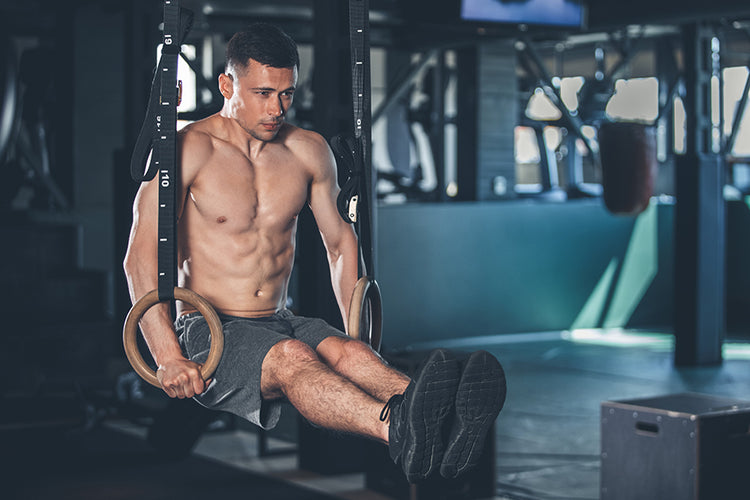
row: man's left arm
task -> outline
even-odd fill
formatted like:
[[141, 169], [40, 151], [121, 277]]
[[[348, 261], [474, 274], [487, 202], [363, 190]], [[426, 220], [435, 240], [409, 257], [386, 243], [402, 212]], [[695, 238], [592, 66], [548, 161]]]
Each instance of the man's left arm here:
[[313, 143], [314, 154], [309, 157], [314, 163], [309, 202], [327, 252], [333, 288], [346, 329], [349, 308], [354, 287], [358, 278], [358, 246], [356, 234], [351, 224], [344, 222], [337, 209], [336, 199], [340, 190], [338, 185], [336, 164], [332, 153], [324, 139], [316, 134]]

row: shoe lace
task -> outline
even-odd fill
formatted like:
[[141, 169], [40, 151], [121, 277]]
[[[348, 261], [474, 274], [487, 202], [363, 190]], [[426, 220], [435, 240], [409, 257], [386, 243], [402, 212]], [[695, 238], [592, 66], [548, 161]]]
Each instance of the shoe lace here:
[[380, 421], [385, 422], [389, 417], [392, 407], [396, 404], [398, 400], [401, 396], [401, 394], [396, 394], [391, 397], [386, 403], [381, 411], [380, 416]]

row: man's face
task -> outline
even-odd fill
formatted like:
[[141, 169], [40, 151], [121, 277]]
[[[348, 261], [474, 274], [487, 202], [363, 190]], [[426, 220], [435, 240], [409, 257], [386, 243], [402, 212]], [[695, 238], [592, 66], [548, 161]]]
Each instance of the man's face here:
[[233, 69], [228, 70], [229, 75], [225, 74], [221, 75], [219, 82], [222, 93], [227, 100], [229, 106], [230, 114], [245, 131], [257, 140], [264, 141], [270, 141], [275, 138], [282, 125], [284, 118], [292, 103], [298, 76], [296, 67], [292, 68], [276, 68], [263, 65], [251, 59], [244, 73]]

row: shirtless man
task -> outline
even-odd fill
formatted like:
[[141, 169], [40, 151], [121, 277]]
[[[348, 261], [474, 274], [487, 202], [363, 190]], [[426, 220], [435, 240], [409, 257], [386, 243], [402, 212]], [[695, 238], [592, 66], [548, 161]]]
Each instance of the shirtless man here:
[[[368, 345], [352, 339], [318, 319], [300, 318], [286, 309], [287, 289], [294, 258], [297, 217], [306, 203], [311, 207], [327, 251], [333, 286], [342, 317], [346, 318], [357, 275], [357, 237], [351, 226], [342, 220], [335, 205], [338, 189], [335, 160], [324, 138], [284, 122], [295, 92], [299, 62], [296, 45], [285, 33], [268, 24], [256, 24], [234, 36], [228, 43], [226, 69], [217, 82], [225, 101], [221, 112], [185, 127], [179, 134], [180, 192], [178, 199], [178, 253], [179, 285], [197, 292], [212, 304], [222, 320], [225, 340], [224, 355], [211, 381], [204, 383], [199, 370], [210, 346], [209, 330], [201, 315], [184, 303], [177, 303], [178, 320], [173, 323], [167, 304], [158, 304], [145, 314], [139, 324], [158, 368], [157, 376], [168, 397], [194, 398], [206, 407], [230, 411], [268, 430], [278, 422], [281, 398], [286, 398], [306, 419], [319, 426], [362, 435], [388, 444], [391, 457], [400, 464], [410, 482], [419, 481], [439, 469], [445, 477], [454, 477], [477, 463], [486, 433], [503, 405], [506, 385], [500, 364], [490, 354], [479, 350], [461, 364], [447, 350], [432, 351], [413, 380], [388, 366]], [[134, 202], [133, 225], [124, 265], [133, 301], [157, 286], [157, 180], [142, 184]], [[450, 433], [444, 444], [443, 431]]]

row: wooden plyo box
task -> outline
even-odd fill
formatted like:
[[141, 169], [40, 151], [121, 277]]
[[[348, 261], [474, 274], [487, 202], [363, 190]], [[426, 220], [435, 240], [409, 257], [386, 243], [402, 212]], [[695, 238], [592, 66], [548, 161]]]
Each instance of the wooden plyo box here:
[[601, 404], [601, 469], [600, 476], [601, 500], [717, 500], [750, 499], [750, 402], [694, 393], [683, 393], [652, 398], [623, 401], [606, 401]]

